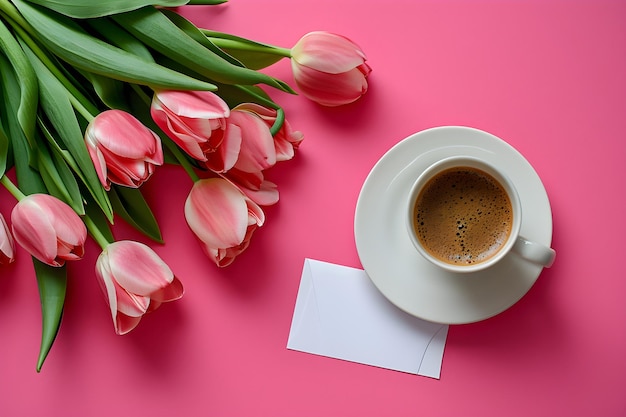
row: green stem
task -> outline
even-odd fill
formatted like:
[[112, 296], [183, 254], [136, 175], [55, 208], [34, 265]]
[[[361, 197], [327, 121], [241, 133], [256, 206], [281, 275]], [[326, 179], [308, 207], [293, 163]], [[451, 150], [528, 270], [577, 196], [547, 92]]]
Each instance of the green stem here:
[[284, 111], [280, 106], [277, 110], [276, 120], [275, 121], [270, 129], [270, 133], [274, 136], [279, 132], [283, 125], [285, 120], [285, 115]]
[[83, 104], [81, 100], [80, 100], [73, 94], [68, 91], [68, 97], [71, 103], [76, 110], [84, 117], [87, 122], [91, 122], [95, 117], [93, 113], [88, 110]]
[[88, 216], [84, 216], [83, 219], [85, 224], [91, 235], [101, 248], [103, 250], [111, 243], [103, 234], [92, 219]]
[[19, 201], [26, 197], [26, 195], [20, 191], [18, 187], [5, 175], [0, 178], [0, 183], [2, 183], [9, 192]]
[[131, 86], [132, 88], [142, 101], [149, 107], [151, 106], [152, 100], [146, 93], [139, 85], [133, 83]]
[[31, 25], [26, 21], [15, 7], [10, 1], [6, 0], [0, 0], [0, 12], [5, 15], [8, 19], [12, 21], [11, 25], [15, 27], [14, 22], [18, 25], [26, 30], [31, 35], [36, 34]]
[[291, 58], [291, 50], [288, 48], [284, 48], [271, 45], [258, 45], [251, 42], [243, 42], [232, 39], [228, 39], [216, 37], [207, 36], [210, 41], [221, 49], [225, 49], [245, 51], [256, 52], [261, 52], [282, 57]]
[[176, 159], [187, 173], [191, 179], [194, 183], [199, 181], [199, 177], [195, 171], [192, 165], [182, 152], [178, 146], [174, 142], [168, 138], [162, 140], [162, 141], [172, 153]]

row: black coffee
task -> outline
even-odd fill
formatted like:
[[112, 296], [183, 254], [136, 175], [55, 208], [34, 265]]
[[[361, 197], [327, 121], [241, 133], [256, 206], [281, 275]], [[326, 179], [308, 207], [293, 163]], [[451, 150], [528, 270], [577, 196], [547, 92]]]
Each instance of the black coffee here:
[[491, 175], [479, 169], [466, 167], [444, 170], [428, 181], [416, 200], [414, 216], [416, 234], [423, 247], [433, 256], [447, 263], [462, 265], [469, 265], [486, 261], [496, 254], [507, 240], [512, 230], [513, 216], [511, 203], [505, 190]]

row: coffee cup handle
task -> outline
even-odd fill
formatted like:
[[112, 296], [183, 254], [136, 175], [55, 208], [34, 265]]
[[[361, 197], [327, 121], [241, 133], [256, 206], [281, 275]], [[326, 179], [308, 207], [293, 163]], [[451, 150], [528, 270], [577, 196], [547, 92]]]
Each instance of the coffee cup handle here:
[[517, 240], [513, 247], [513, 251], [525, 259], [539, 265], [546, 267], [551, 267], [555, 259], [556, 253], [553, 249], [545, 245], [531, 241], [523, 237], [518, 236]]

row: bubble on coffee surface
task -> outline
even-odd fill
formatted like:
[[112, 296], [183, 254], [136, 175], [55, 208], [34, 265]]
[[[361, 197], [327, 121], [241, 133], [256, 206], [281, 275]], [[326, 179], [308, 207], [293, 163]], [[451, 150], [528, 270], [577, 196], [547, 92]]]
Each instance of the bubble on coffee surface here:
[[512, 228], [513, 215], [510, 201], [507, 194], [500, 184], [491, 175], [474, 168], [464, 167], [446, 170], [438, 174], [428, 182], [416, 200], [415, 211], [415, 231], [423, 247], [433, 256], [447, 263], [461, 265], [469, 265], [486, 261], [496, 254], [507, 240]]

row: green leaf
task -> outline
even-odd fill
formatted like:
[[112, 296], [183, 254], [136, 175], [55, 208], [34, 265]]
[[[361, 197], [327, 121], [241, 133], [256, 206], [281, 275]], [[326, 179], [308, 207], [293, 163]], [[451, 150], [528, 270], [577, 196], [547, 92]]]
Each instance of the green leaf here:
[[[39, 163], [38, 168], [44, 182], [50, 194], [69, 204], [79, 215], [84, 215], [84, 209], [83, 200], [76, 178], [68, 164], [61, 153], [56, 149], [48, 149], [45, 143], [40, 141], [37, 154]], [[49, 141], [54, 141], [43, 125], [41, 131], [45, 131]]]
[[[11, 143], [8, 133], [4, 126], [4, 125], [8, 119], [5, 111], [4, 111], [7, 106], [3, 106], [4, 101], [3, 84], [2, 76], [0, 79], [0, 178], [13, 166]], [[3, 56], [0, 62], [0, 72], [5, 71], [3, 67], [3, 63], [7, 65], [9, 64]], [[9, 69], [5, 70], [9, 72]]]
[[[19, 35], [18, 40], [25, 52], [27, 51], [37, 56], [38, 60], [51, 72], [73, 97], [73, 100], [78, 103], [84, 108], [91, 113], [97, 113], [98, 109], [90, 97], [90, 92], [85, 89], [82, 80], [79, 80], [75, 77], [80, 74], [77, 69], [71, 66], [66, 65], [55, 56], [45, 50], [34, 40], [30, 36], [26, 31], [21, 30]], [[24, 26], [28, 24], [24, 20]]]
[[[87, 150], [80, 125], [69, 98], [67, 91], [29, 49], [25, 49], [26, 53], [35, 69], [37, 70], [39, 83], [41, 107], [48, 118], [59, 138], [72, 156], [79, 170], [77, 173], [106, 215], [112, 222], [113, 214], [111, 205], [106, 193], [100, 181], [92, 161]], [[54, 139], [51, 133], [49, 137]]]
[[72, 170], [81, 180], [84, 185], [85, 180], [81, 173], [80, 168], [72, 156], [70, 152], [62, 148], [57, 141], [52, 135], [46, 125], [40, 122], [40, 128], [48, 140], [48, 144], [56, 154], [63, 158], [65, 162]]
[[90, 19], [86, 21], [89, 26], [95, 30], [110, 43], [147, 61], [155, 62], [149, 49], [141, 42], [136, 38], [127, 32], [113, 21], [107, 18], [99, 18], [97, 19]]
[[7, 169], [7, 163], [10, 146], [9, 139], [3, 127], [0, 119], [0, 178], [4, 175]]
[[20, 125], [29, 141], [34, 142], [35, 120], [38, 93], [37, 88], [37, 78], [35, 73], [19, 44], [13, 35], [0, 19], [0, 50], [4, 52], [15, 72], [19, 86], [19, 95], [20, 99], [17, 114]]
[[116, 213], [128, 223], [142, 233], [157, 242], [163, 243], [161, 232], [157, 222], [150, 208], [139, 189], [113, 185], [110, 192], [110, 198]]
[[[12, 141], [12, 147], [15, 157], [16, 173], [20, 190], [26, 194], [46, 192], [45, 186], [37, 171], [31, 168], [28, 163], [30, 158], [29, 153], [28, 142], [20, 126], [15, 113], [7, 111], [17, 106], [19, 94], [15, 91], [19, 89], [16, 77], [5, 57], [0, 53], [0, 76], [3, 88], [1, 90], [5, 106], [0, 106], [0, 118], [5, 122]], [[56, 268], [48, 266], [33, 258], [36, 276], [39, 290], [42, 313], [42, 336], [36, 369], [39, 372], [53, 344], [59, 329], [65, 296], [67, 279], [64, 267]]]
[[91, 83], [96, 93], [102, 102], [108, 107], [114, 109], [119, 109], [128, 111], [128, 107], [125, 100], [125, 93], [124, 91], [125, 83], [118, 80], [87, 72], [83, 72], [84, 77]]
[[179, 73], [152, 62], [147, 61], [131, 53], [114, 46], [90, 35], [71, 19], [48, 9], [28, 3], [22, 0], [11, 0], [23, 16], [38, 34], [38, 38], [48, 49], [59, 57], [73, 66], [87, 71], [123, 81], [149, 86], [153, 88], [189, 90], [214, 90], [216, 86]]
[[10, 140], [19, 188], [25, 194], [37, 193], [46, 191], [45, 186], [38, 172], [30, 166], [32, 152], [27, 139], [18, 121], [17, 113], [11, 110], [16, 109], [19, 105], [19, 85], [15, 74], [12, 67], [4, 55], [0, 54], [0, 77], [3, 88], [0, 89], [3, 95], [2, 101], [3, 105], [0, 105], [0, 114], [6, 130], [5, 131]]
[[183, 0], [161, 0], [155, 3], [153, 0], [115, 0], [99, 1], [77, 0], [58, 0], [54, 1], [44, 0], [28, 0], [29, 2], [38, 4], [44, 6], [64, 15], [75, 18], [89, 18], [100, 17], [132, 10], [145, 6], [154, 4], [169, 7], [174, 7], [186, 4], [189, 1]]
[[34, 267], [38, 285], [40, 297], [42, 316], [42, 333], [40, 349], [36, 369], [39, 373], [57, 336], [61, 321], [65, 299], [67, 284], [67, 276], [65, 267], [53, 267], [45, 264], [33, 258]]
[[251, 85], [263, 83], [287, 92], [294, 92], [287, 84], [266, 74], [232, 64], [194, 40], [158, 10], [150, 7], [145, 7], [134, 11], [112, 16], [112, 18], [128, 31], [150, 47], [162, 54], [215, 81], [226, 84], [240, 84]]
[[178, 13], [166, 10], [160, 11], [179, 28], [183, 31], [190, 37], [197, 42], [217, 55], [229, 62], [237, 66], [244, 67], [245, 65], [240, 61], [225, 52], [218, 47], [202, 33], [204, 32], [196, 26], [190, 21], [185, 18]]

